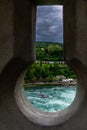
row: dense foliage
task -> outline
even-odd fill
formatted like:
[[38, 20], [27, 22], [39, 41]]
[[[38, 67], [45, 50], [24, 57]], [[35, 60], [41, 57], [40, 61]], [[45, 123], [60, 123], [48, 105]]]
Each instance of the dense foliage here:
[[63, 56], [64, 58], [63, 53], [63, 45], [59, 43], [49, 43], [41, 42], [37, 42], [36, 47], [36, 56], [37, 60], [42, 61], [62, 61], [64, 60]]
[[76, 79], [76, 77], [72, 70], [65, 64], [63, 65], [64, 64], [59, 64], [55, 62], [51, 64], [46, 64], [39, 62], [41, 63], [36, 63], [31, 66], [27, 73], [25, 77], [25, 82], [44, 82], [42, 81], [47, 82], [51, 82], [56, 81], [56, 76], [59, 75], [63, 75], [67, 78], [71, 78]]
[[[25, 82], [51, 82], [56, 81], [56, 76], [61, 75], [66, 77], [67, 78], [71, 78], [76, 79], [76, 77], [72, 70], [65, 64], [59, 64], [58, 61], [64, 61], [63, 56], [63, 45], [58, 43], [48, 43], [42, 42], [44, 43], [38, 42], [36, 45], [36, 55], [37, 59], [39, 62], [34, 63], [29, 69], [24, 79]], [[48, 64], [47, 62], [45, 63], [42, 62], [44, 61], [48, 61]], [[54, 62], [49, 62], [52, 61]]]

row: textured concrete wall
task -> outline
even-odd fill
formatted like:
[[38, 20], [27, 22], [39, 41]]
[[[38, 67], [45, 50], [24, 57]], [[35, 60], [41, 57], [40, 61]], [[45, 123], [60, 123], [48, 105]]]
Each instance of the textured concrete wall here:
[[[77, 96], [79, 100], [75, 100], [75, 104], [82, 99], [80, 99], [81, 95], [83, 98], [79, 107], [75, 113], [66, 121], [63, 124], [54, 126], [51, 127], [38, 125], [29, 120], [24, 114], [22, 108], [20, 111], [20, 106], [18, 106], [18, 105], [15, 98], [15, 86], [22, 86], [23, 79], [24, 75], [24, 71], [35, 61], [35, 43], [34, 39], [35, 35], [35, 5], [32, 0], [21, 0], [21, 5], [19, 1], [15, 0], [0, 0], [0, 130], [87, 130], [87, 81], [87, 35], [87, 1], [85, 0], [65, 0], [64, 3], [64, 26], [65, 32], [64, 34], [65, 42], [64, 46], [65, 50], [65, 57], [67, 62], [73, 69], [77, 75], [79, 80], [79, 88], [80, 88], [78, 93]], [[85, 95], [82, 95], [81, 91], [84, 91]], [[71, 106], [71, 110], [69, 114], [73, 111]]]

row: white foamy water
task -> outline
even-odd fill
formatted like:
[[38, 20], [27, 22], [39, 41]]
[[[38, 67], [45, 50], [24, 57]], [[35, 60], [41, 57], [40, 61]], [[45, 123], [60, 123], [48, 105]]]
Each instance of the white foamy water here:
[[64, 109], [68, 107], [73, 101], [75, 97], [76, 93], [76, 86], [69, 86], [71, 87], [64, 86], [66, 87], [62, 86], [64, 87], [57, 86], [53, 86], [47, 87], [49, 86], [40, 87], [36, 86], [38, 87], [26, 87], [25, 89], [25, 93], [27, 97], [34, 106], [35, 107], [45, 111], [52, 112], [56, 112]]

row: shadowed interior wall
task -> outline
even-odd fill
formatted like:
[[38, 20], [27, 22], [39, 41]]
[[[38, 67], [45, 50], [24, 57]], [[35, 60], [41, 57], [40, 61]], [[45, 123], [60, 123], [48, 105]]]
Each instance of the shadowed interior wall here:
[[66, 62], [71, 66], [77, 75], [77, 76], [79, 80], [80, 87], [85, 93], [85, 94], [83, 98], [84, 99], [79, 108], [74, 114], [71, 118], [62, 124], [57, 126], [48, 127], [42, 126], [35, 124], [26, 118], [17, 105], [15, 98], [15, 87], [18, 82], [18, 86], [22, 85], [24, 74], [24, 73], [30, 66], [35, 60], [35, 22], [36, 6], [33, 0], [21, 0], [21, 2], [16, 0], [0, 0], [0, 130], [87, 130], [87, 1], [85, 0], [65, 0], [64, 3], [64, 40], [65, 58]]

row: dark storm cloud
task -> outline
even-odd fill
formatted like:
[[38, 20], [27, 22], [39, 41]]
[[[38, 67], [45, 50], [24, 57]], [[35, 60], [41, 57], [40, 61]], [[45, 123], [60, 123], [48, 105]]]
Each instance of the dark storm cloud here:
[[38, 6], [37, 9], [37, 15], [36, 30], [36, 41], [43, 41], [54, 42], [58, 42], [62, 43], [63, 41], [63, 15], [62, 17], [63, 7], [61, 6]]

